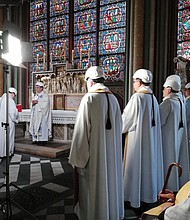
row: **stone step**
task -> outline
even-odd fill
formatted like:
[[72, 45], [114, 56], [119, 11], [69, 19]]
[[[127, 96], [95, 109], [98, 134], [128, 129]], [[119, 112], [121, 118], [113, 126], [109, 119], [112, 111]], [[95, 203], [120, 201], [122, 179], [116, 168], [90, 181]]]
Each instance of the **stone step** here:
[[34, 155], [42, 157], [53, 158], [67, 157], [69, 154], [70, 147], [70, 143], [55, 143], [51, 142], [46, 145], [48, 146], [43, 146], [32, 144], [27, 143], [23, 143], [23, 140], [21, 144], [21, 142], [16, 142], [15, 145], [15, 151], [18, 152]]

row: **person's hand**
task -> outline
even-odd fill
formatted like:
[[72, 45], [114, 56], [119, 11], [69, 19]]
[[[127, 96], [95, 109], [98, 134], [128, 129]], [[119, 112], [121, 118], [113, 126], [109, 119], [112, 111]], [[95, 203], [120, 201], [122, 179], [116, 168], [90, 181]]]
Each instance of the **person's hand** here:
[[167, 189], [166, 189], [164, 193], [160, 192], [158, 196], [159, 200], [162, 200], [160, 201], [164, 202], [169, 200], [173, 202], [175, 201], [175, 196], [173, 192]]
[[38, 100], [32, 100], [32, 106], [33, 106], [38, 103]]

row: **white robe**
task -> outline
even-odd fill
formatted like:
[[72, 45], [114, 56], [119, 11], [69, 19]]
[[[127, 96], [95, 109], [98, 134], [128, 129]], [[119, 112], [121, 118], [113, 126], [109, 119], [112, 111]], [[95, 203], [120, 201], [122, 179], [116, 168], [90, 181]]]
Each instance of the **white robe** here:
[[106, 130], [105, 125], [108, 114], [108, 104], [106, 94], [94, 92], [98, 89], [108, 90], [109, 89], [102, 84], [98, 83], [91, 87], [91, 91], [82, 98], [75, 125], [72, 143], [70, 152], [69, 161], [73, 166], [77, 167], [79, 175], [79, 200], [75, 207], [75, 210], [80, 220], [119, 220], [124, 218], [123, 180], [122, 173], [122, 125], [120, 108], [116, 98], [113, 94], [108, 94], [110, 107], [110, 117], [112, 125], [112, 130]]
[[164, 220], [190, 220], [190, 194], [189, 197], [180, 203], [167, 209], [166, 210], [164, 216]]
[[38, 102], [38, 103], [33, 106], [31, 110], [31, 114], [30, 125], [29, 130], [32, 136], [33, 141], [48, 141], [48, 138], [52, 136], [52, 124], [51, 117], [50, 100], [48, 94], [43, 91], [40, 93], [35, 95], [34, 99], [39, 101]]
[[187, 139], [186, 116], [185, 110], [185, 106], [183, 102], [181, 102], [182, 106], [182, 113], [183, 127], [179, 129], [179, 124], [181, 120], [181, 112], [180, 103], [178, 99], [179, 98], [178, 94], [170, 94], [169, 96], [165, 97], [160, 105], [160, 115], [161, 119], [162, 139], [163, 150], [164, 168], [164, 175], [166, 175], [169, 166], [171, 162], [179, 163], [182, 167], [182, 174], [180, 178], [178, 177], [177, 168], [172, 168], [168, 183], [168, 188], [171, 190], [176, 191], [188, 181], [190, 177], [189, 166], [188, 146]]
[[[8, 104], [9, 114], [8, 120], [9, 126], [8, 128], [9, 132], [9, 156], [13, 155], [14, 154], [14, 150], [15, 132], [15, 123], [18, 123], [18, 111], [16, 107], [15, 101], [12, 99], [10, 94], [8, 94], [9, 100]], [[5, 126], [0, 125], [0, 157], [5, 157], [6, 155], [6, 135]], [[1, 97], [0, 102], [0, 123], [6, 123], [6, 117], [7, 111], [6, 107], [7, 99], [7, 95], [6, 93]]]
[[[140, 207], [140, 202], [153, 203], [157, 201], [157, 196], [161, 189], [163, 185], [163, 159], [162, 152], [161, 133], [160, 120], [159, 107], [156, 98], [150, 94], [143, 94], [147, 92], [152, 93], [151, 89], [148, 87], [139, 88], [139, 92], [134, 93], [126, 106], [122, 115], [123, 125], [123, 133], [128, 133], [127, 138], [128, 140], [127, 151], [125, 147], [124, 158], [124, 197], [125, 201], [129, 201], [131, 204], [131, 206], [136, 208]], [[152, 97], [154, 101], [154, 110], [155, 122], [156, 126], [152, 126], [153, 113], [152, 102]]]

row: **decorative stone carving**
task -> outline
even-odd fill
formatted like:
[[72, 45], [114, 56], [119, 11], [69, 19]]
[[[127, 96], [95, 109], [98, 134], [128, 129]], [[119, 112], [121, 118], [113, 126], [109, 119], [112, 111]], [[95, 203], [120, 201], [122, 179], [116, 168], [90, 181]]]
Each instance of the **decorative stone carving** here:
[[[83, 95], [87, 92], [86, 82], [84, 81], [85, 69], [74, 69], [74, 67], [69, 63], [59, 63], [57, 64], [53, 64], [53, 66], [52, 71], [33, 72], [33, 76], [32, 83], [33, 92], [35, 92], [35, 83], [38, 81], [42, 81], [44, 84], [44, 88], [46, 92], [50, 95], [50, 102], [52, 103], [52, 107], [53, 109], [57, 109], [58, 108], [54, 106], [63, 106], [63, 105], [57, 105], [60, 103], [56, 103], [62, 98], [60, 97], [62, 94], [64, 101], [63, 100], [64, 105], [63, 109], [71, 110], [70, 109], [76, 110], [77, 109], [81, 99]], [[71, 106], [71, 100], [74, 104], [79, 103], [75, 106]]]
[[182, 88], [184, 88], [185, 84], [188, 82], [190, 82], [190, 62], [184, 58], [182, 57], [174, 57], [173, 62], [177, 64], [176, 65], [175, 73], [180, 76], [181, 80]]
[[44, 83], [44, 87], [46, 91], [50, 94], [58, 94], [62, 93], [66, 94], [79, 93], [84, 93], [87, 91], [86, 84], [84, 81], [84, 77], [85, 71], [84, 69], [73, 69], [71, 65], [67, 65], [67, 63], [62, 63], [64, 64], [58, 64], [58, 66], [57, 67], [55, 63], [54, 65], [53, 72], [49, 71], [35, 72], [33, 74], [33, 86], [35, 85], [36, 81], [40, 80]]

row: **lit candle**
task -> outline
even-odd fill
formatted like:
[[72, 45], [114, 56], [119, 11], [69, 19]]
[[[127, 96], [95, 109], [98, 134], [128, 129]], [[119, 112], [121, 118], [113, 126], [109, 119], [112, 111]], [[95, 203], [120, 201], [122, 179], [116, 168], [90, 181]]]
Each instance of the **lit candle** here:
[[72, 64], [74, 61], [74, 50], [72, 50]]
[[64, 60], [66, 60], [66, 41], [64, 41]]
[[80, 59], [82, 62], [82, 49], [80, 49]]
[[43, 58], [43, 65], [45, 66], [46, 59], [46, 55], [44, 51]]
[[90, 60], [90, 48], [88, 51], [88, 60]]
[[52, 64], [52, 53], [50, 53], [50, 64]]
[[37, 54], [37, 60], [36, 58], [37, 62], [37, 66], [39, 63], [39, 54]]

